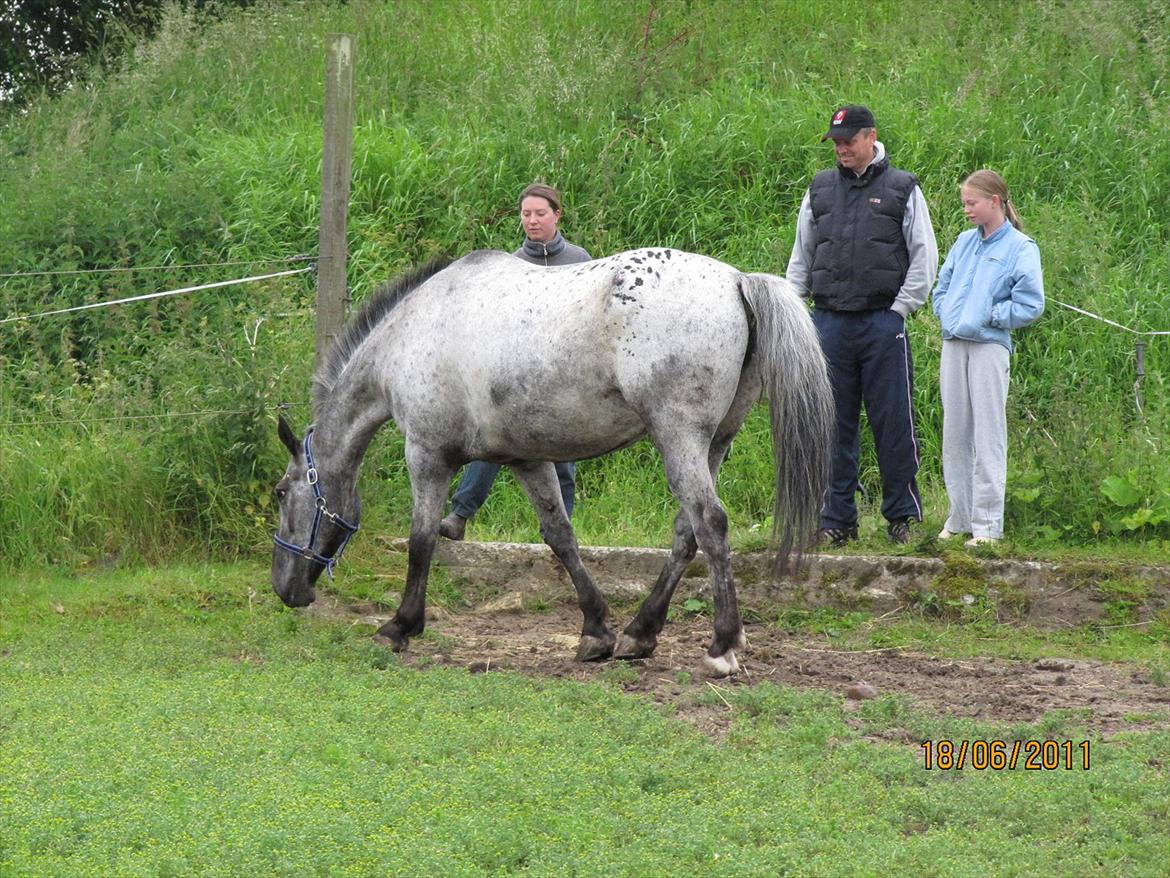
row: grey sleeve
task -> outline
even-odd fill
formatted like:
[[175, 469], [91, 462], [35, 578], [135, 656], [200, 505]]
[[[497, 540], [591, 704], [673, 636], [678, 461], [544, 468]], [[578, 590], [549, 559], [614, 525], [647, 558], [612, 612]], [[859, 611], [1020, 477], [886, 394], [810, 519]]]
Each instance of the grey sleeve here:
[[905, 318], [924, 304], [937, 276], [938, 264], [938, 250], [927, 204], [920, 188], [916, 186], [907, 205], [902, 228], [909, 255], [909, 266], [905, 280], [891, 308]]
[[786, 272], [786, 278], [801, 296], [806, 297], [810, 295], [809, 277], [815, 249], [815, 238], [809, 192], [805, 191], [799, 210], [794, 244]]

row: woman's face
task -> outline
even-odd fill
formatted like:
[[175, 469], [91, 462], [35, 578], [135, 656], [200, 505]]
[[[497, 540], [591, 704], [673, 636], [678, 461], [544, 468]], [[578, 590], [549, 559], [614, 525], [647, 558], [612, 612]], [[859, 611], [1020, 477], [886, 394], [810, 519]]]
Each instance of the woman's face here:
[[961, 190], [961, 200], [964, 212], [968, 220], [974, 225], [993, 229], [1003, 222], [1004, 216], [1004, 210], [998, 196], [989, 196], [967, 185], [962, 185]]
[[520, 207], [520, 215], [521, 223], [527, 237], [531, 240], [538, 242], [549, 242], [556, 236], [558, 222], [562, 212], [554, 210], [549, 201], [542, 196], [530, 195], [522, 200]]

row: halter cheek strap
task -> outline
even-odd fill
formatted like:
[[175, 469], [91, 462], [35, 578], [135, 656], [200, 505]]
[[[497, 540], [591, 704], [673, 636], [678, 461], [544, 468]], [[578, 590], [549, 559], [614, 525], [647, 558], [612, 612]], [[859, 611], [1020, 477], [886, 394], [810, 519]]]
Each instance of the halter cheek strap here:
[[[276, 545], [302, 557], [324, 566], [330, 578], [333, 579], [333, 568], [341, 558], [343, 552], [349, 540], [358, 530], [359, 526], [345, 521], [341, 516], [328, 510], [326, 501], [319, 486], [318, 475], [311, 449], [312, 427], [302, 440], [307, 466], [306, 478], [313, 491], [315, 498], [315, 514], [308, 542], [303, 546], [299, 546], [274, 534], [273, 539]], [[321, 523], [324, 518], [346, 531], [340, 546], [332, 557], [323, 556], [314, 549]]]

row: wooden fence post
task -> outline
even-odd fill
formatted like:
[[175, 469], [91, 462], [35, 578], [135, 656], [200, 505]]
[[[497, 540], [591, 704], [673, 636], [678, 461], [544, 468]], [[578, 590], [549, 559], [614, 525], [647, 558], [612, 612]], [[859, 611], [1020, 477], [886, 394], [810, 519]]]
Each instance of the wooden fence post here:
[[319, 365], [345, 321], [349, 299], [347, 280], [347, 213], [351, 181], [353, 110], [353, 73], [355, 61], [355, 37], [349, 34], [330, 34], [326, 64], [325, 96], [318, 262], [315, 342], [316, 360]]

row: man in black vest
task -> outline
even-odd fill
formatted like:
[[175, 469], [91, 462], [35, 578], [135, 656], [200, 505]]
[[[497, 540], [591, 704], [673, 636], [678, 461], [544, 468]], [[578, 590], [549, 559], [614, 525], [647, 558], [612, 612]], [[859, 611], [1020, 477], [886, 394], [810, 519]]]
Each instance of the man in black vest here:
[[912, 410], [912, 362], [904, 320], [925, 302], [937, 274], [938, 253], [927, 205], [914, 175], [891, 166], [877, 134], [873, 115], [865, 106], [849, 105], [836, 110], [823, 140], [833, 140], [838, 167], [817, 173], [802, 200], [787, 279], [815, 304], [814, 319], [831, 372], [836, 406], [836, 436], [830, 488], [823, 509], [818, 541], [838, 548], [857, 536], [860, 439], [860, 409], [863, 402], [874, 438], [882, 483], [882, 510], [892, 542], [909, 542], [911, 521], [922, 521], [922, 506], [916, 483], [919, 455]]

